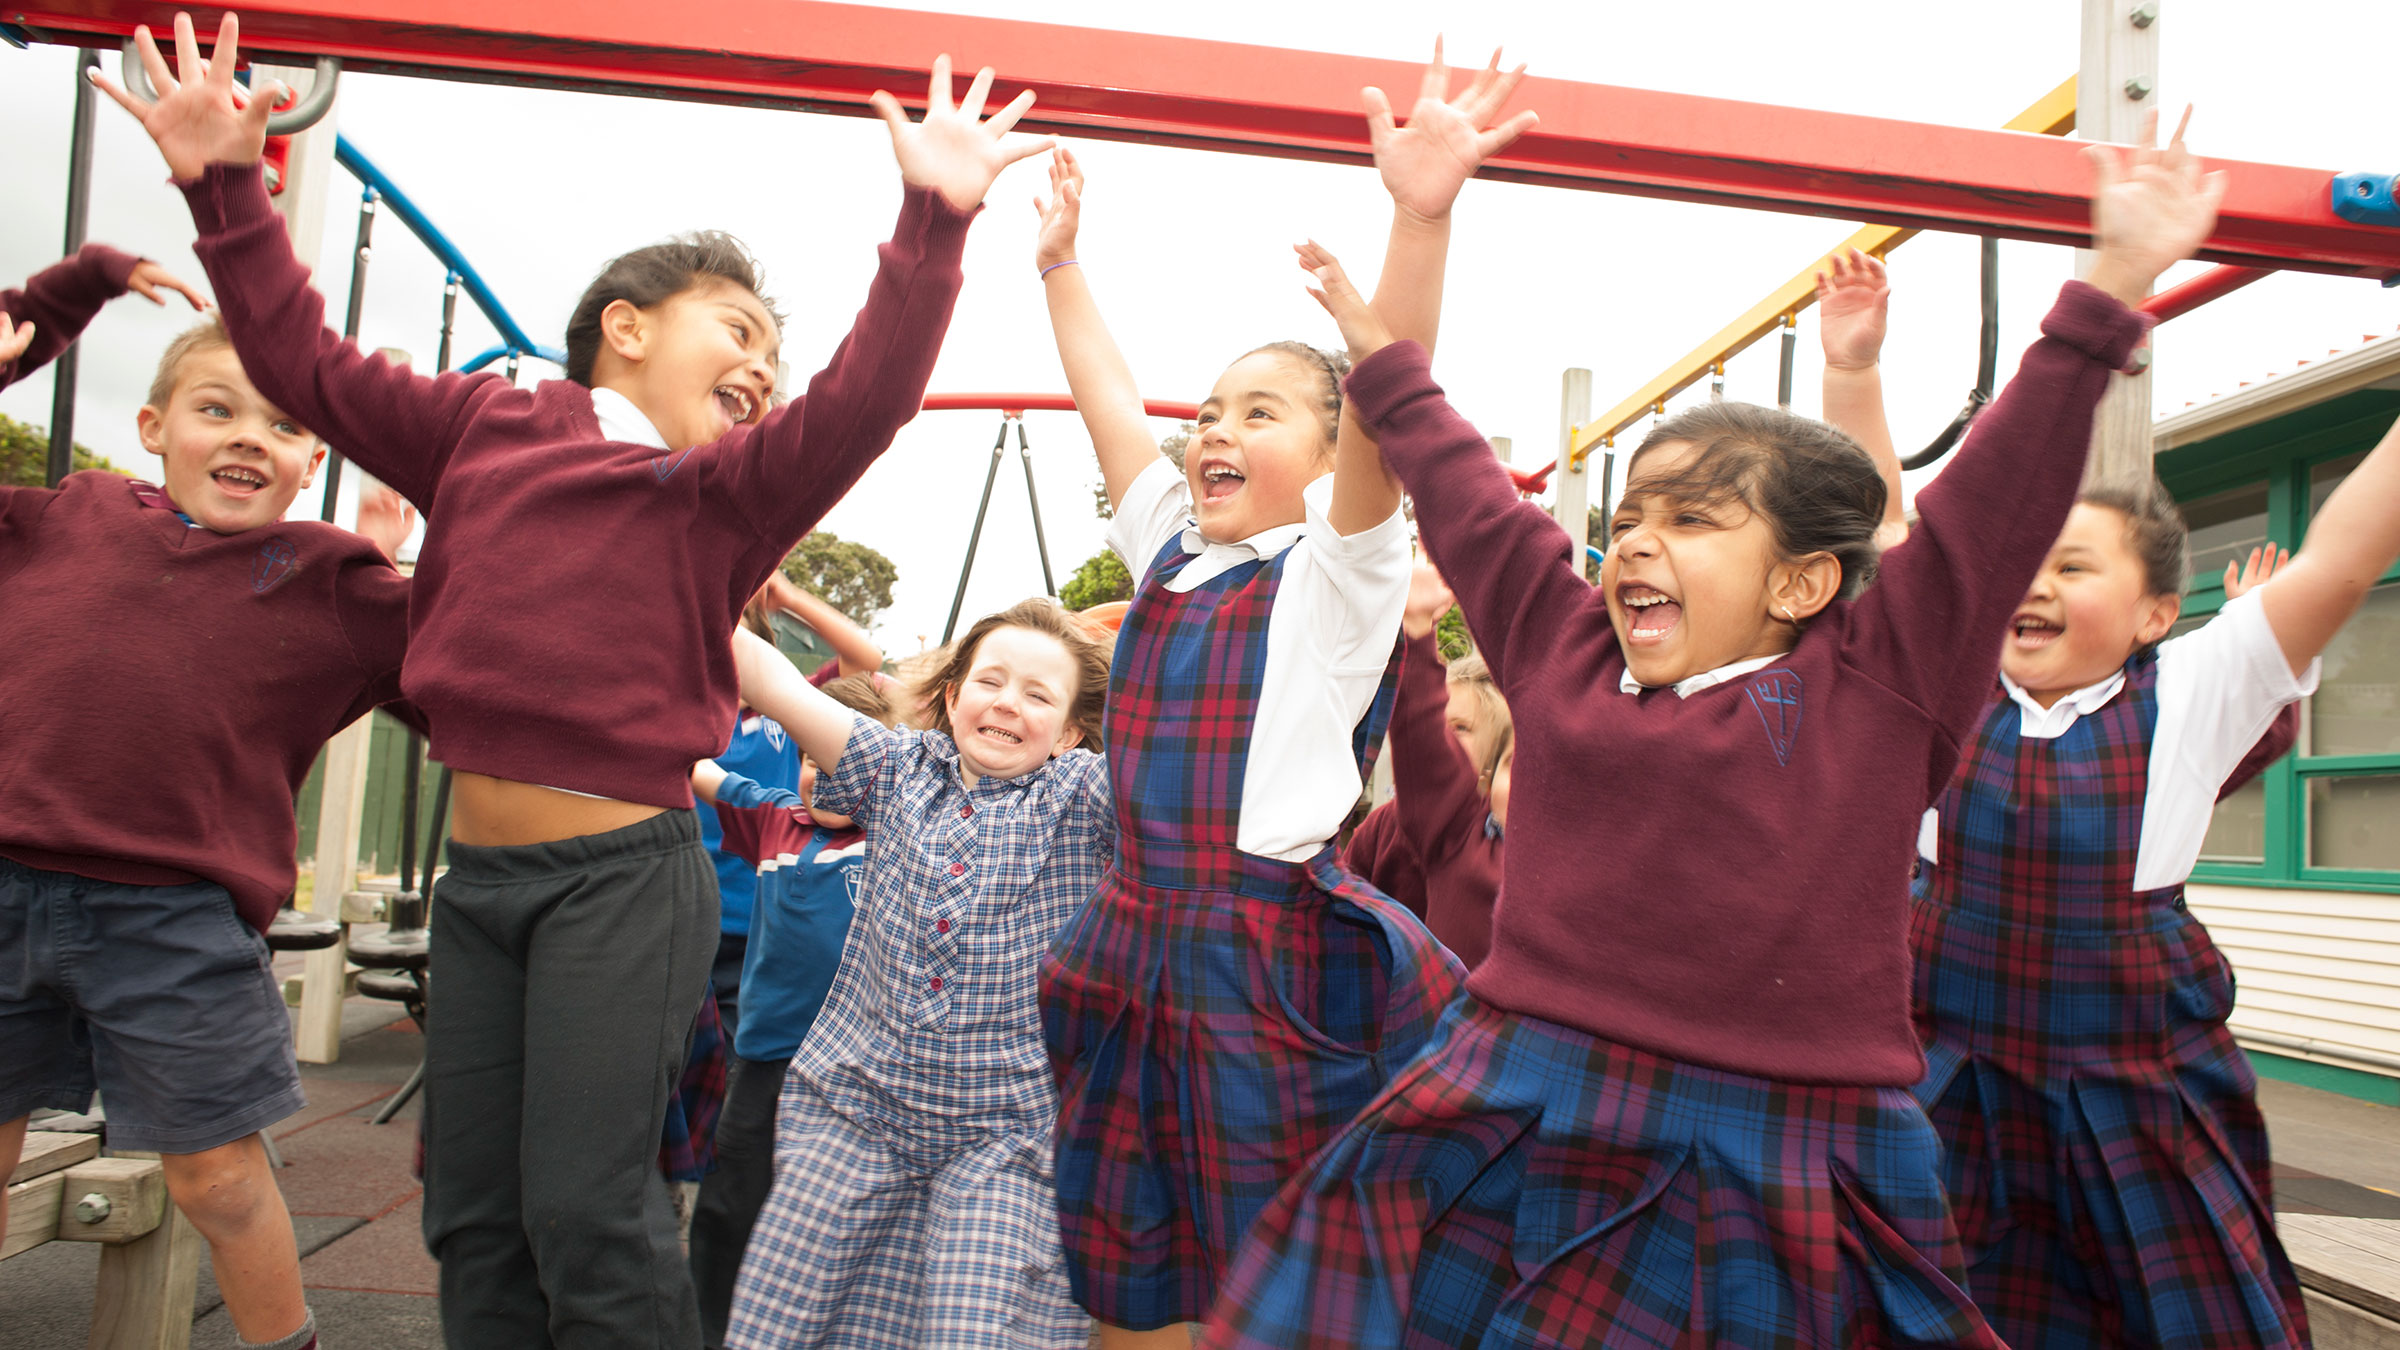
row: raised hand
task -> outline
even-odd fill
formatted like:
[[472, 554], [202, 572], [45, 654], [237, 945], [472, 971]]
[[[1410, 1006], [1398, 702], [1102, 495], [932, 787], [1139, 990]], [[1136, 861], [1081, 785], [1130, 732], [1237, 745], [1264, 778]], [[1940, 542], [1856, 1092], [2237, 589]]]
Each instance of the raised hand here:
[[1433, 59], [1427, 67], [1406, 127], [1396, 126], [1390, 102], [1381, 89], [1369, 86], [1362, 93], [1375, 160], [1385, 185], [1400, 208], [1430, 221], [1446, 216], [1464, 183], [1489, 158], [1539, 122], [1536, 113], [1523, 110], [1496, 126], [1487, 126], [1505, 105], [1523, 76], [1523, 65], [1502, 72], [1499, 51], [1455, 100], [1448, 96], [1449, 73], [1438, 38]]
[[2228, 562], [2224, 579], [2225, 600], [2230, 601], [2257, 588], [2273, 576], [2278, 569], [2291, 560], [2289, 549], [2281, 549], [2271, 543], [2251, 550], [2245, 563]]
[[356, 532], [377, 545], [387, 559], [397, 562], [399, 550], [413, 531], [416, 521], [416, 512], [397, 491], [378, 483], [363, 495], [358, 506]]
[[1817, 296], [1825, 363], [1831, 369], [1857, 371], [1876, 365], [1886, 336], [1890, 290], [1884, 262], [1853, 247], [1828, 259], [1829, 267], [1817, 273]]
[[1337, 258], [1313, 240], [1294, 246], [1300, 264], [1317, 282], [1307, 290], [1336, 321], [1354, 364], [1393, 341], [1388, 328], [1345, 274]]
[[1413, 569], [1402, 619], [1402, 630], [1411, 639], [1423, 637], [1433, 632], [1441, 619], [1455, 604], [1455, 597], [1431, 562], [1419, 561]]
[[2141, 144], [2130, 149], [2095, 144], [2084, 151], [2096, 172], [2092, 209], [2097, 258], [2086, 280], [2130, 305], [2146, 295], [2155, 279], [2170, 266], [2192, 255], [2211, 233], [2228, 183], [2223, 172], [2204, 172], [2182, 139], [2192, 113], [2188, 106], [2167, 148], [2155, 149], [2156, 113], [2146, 118]]
[[162, 290], [173, 291], [182, 295], [195, 311], [205, 311], [210, 304], [205, 296], [194, 287], [171, 274], [154, 262], [143, 259], [128, 276], [128, 288], [157, 305], [163, 305], [165, 301]]
[[1075, 259], [1083, 175], [1078, 162], [1065, 146], [1054, 148], [1049, 170], [1050, 194], [1047, 199], [1037, 197], [1034, 202], [1040, 221], [1037, 243], [1037, 267], [1043, 268]]
[[136, 47], [158, 97], [154, 103], [137, 99], [96, 69], [90, 74], [94, 83], [137, 118], [158, 145], [173, 177], [180, 181], [196, 180], [211, 163], [249, 164], [258, 160], [263, 149], [267, 116], [286, 91], [277, 83], [256, 91], [244, 89], [233, 78], [238, 58], [238, 20], [231, 12], [224, 15], [210, 59], [202, 60], [190, 15], [178, 11], [174, 23], [177, 69], [171, 74], [147, 26], [135, 31]]
[[0, 367], [13, 362], [28, 350], [36, 333], [36, 325], [29, 321], [19, 325], [13, 325], [6, 311], [0, 311]]
[[912, 123], [895, 97], [879, 89], [869, 101], [890, 129], [896, 158], [906, 183], [939, 191], [956, 209], [969, 210], [981, 202], [1000, 171], [1013, 162], [1055, 147], [1055, 137], [1010, 134], [1010, 130], [1035, 101], [1032, 90], [1024, 91], [986, 121], [979, 121], [995, 74], [988, 66], [977, 73], [962, 102], [952, 104], [951, 59], [944, 53], [933, 64], [924, 121]]

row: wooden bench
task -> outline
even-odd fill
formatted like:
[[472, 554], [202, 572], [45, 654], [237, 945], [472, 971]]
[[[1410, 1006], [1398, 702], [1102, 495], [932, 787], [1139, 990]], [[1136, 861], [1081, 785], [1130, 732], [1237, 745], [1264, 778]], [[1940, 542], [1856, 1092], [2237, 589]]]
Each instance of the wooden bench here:
[[101, 1156], [96, 1135], [35, 1131], [26, 1134], [21, 1161], [7, 1179], [8, 1226], [0, 1241], [0, 1261], [52, 1240], [103, 1243], [88, 1350], [187, 1350], [190, 1341], [199, 1261], [204, 1246], [197, 1231], [169, 1199], [161, 1165], [154, 1156]]
[[2293, 1214], [2279, 1215], [2279, 1231], [2303, 1286], [2316, 1350], [2400, 1350], [2400, 1220]]

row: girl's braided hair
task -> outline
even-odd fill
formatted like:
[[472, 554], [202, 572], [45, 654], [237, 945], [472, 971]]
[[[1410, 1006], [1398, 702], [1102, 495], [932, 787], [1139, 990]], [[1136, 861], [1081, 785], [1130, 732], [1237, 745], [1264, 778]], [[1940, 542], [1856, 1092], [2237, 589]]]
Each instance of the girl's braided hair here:
[[1261, 345], [1244, 356], [1272, 352], [1316, 373], [1322, 386], [1317, 403], [1326, 440], [1330, 446], [1336, 437], [1342, 404], [1342, 381], [1349, 371], [1351, 363], [1345, 354], [1327, 351], [1297, 340], [1284, 340]]

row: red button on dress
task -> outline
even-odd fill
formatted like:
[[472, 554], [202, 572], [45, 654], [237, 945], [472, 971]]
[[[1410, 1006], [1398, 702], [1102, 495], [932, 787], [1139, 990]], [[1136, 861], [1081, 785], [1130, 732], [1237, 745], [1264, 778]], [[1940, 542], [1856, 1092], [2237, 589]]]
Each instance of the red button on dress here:
[[929, 984], [930, 988], [937, 991], [941, 989], [943, 985], [943, 980], [938, 976], [934, 976], [929, 979]]
[[969, 805], [962, 805], [959, 815], [962, 819], [971, 817], [973, 813], [973, 809], [970, 803]]
[[950, 931], [951, 925], [947, 919], [939, 919], [935, 926], [936, 933], [946, 933]]
[[964, 875], [967, 869], [965, 864], [961, 863], [952, 863], [948, 870], [950, 875], [955, 876], [959, 876]]

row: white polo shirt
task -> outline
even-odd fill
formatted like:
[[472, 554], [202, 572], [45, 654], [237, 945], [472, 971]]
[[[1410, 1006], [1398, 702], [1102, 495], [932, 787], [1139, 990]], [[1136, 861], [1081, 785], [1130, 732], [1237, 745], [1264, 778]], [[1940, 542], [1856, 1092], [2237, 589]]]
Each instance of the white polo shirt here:
[[[2283, 707], [2316, 691], [2322, 660], [2294, 676], [2255, 591], [2227, 603], [2208, 624], [2159, 646], [2155, 689], [2158, 706], [2133, 886], [2143, 891], [2182, 884], [2198, 860], [2220, 789]], [[2046, 709], [2003, 674], [2002, 684], [2019, 708], [2021, 737], [2056, 740], [2083, 717], [2103, 707], [2123, 689], [2126, 679], [2121, 668], [2107, 679], [2068, 694]], [[1925, 812], [1918, 850], [1927, 861], [1937, 859], [1938, 809]]]
[[1168, 584], [1169, 591], [1183, 594], [1241, 564], [1291, 550], [1267, 624], [1267, 653], [1246, 766], [1236, 842], [1244, 853], [1286, 861], [1305, 861], [1335, 835], [1364, 788], [1351, 749], [1353, 731], [1372, 703], [1396, 645], [1411, 572], [1408, 533], [1401, 511], [1358, 535], [1339, 536], [1329, 524], [1332, 476], [1320, 477], [1303, 491], [1305, 522], [1267, 530], [1235, 543], [1209, 542], [1196, 528], [1187, 480], [1164, 456], [1129, 484], [1110, 524], [1107, 540], [1139, 584], [1155, 557], [1178, 537], [1184, 553], [1196, 555]]

